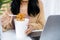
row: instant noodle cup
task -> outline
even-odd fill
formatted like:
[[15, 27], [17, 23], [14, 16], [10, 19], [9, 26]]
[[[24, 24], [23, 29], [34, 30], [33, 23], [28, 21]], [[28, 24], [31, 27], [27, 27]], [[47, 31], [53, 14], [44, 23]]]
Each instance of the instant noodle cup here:
[[25, 38], [27, 35], [25, 33], [26, 29], [27, 31], [28, 25], [27, 27], [29, 20], [28, 18], [25, 18], [25, 14], [18, 14], [16, 17], [16, 19], [14, 19], [16, 32], [16, 37], [19, 39]]

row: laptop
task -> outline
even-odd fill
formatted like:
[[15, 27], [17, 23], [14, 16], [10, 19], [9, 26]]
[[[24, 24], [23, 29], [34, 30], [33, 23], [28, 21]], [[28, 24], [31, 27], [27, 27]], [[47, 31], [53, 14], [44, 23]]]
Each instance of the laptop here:
[[46, 23], [45, 27], [41, 35], [40, 40], [60, 40], [60, 15], [53, 15], [49, 17], [48, 18], [48, 19]]

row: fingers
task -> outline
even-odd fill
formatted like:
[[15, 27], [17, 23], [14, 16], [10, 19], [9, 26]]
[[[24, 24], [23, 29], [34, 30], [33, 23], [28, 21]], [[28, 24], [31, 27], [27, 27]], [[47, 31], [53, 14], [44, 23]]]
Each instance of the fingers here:
[[1, 19], [2, 25], [6, 25], [7, 24], [11, 21], [12, 17], [11, 18], [8, 14], [4, 14], [6, 15], [3, 15]]
[[5, 17], [1, 18], [1, 22], [8, 22], [10, 19], [10, 17], [6, 16], [8, 17]]
[[32, 26], [29, 26], [27, 30], [26, 29], [26, 33], [27, 35], [31, 33], [33, 29]]
[[27, 29], [26, 33], [27, 35], [30, 34], [32, 30], [30, 29], [31, 28]]

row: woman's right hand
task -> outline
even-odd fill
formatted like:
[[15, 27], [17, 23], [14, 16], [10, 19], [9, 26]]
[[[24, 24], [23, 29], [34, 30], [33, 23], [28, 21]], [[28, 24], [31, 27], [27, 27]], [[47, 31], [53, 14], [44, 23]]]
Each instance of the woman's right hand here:
[[3, 28], [7, 27], [7, 25], [10, 25], [8, 24], [12, 22], [12, 17], [7, 14], [3, 14], [2, 19], [1, 17], [1, 21]]

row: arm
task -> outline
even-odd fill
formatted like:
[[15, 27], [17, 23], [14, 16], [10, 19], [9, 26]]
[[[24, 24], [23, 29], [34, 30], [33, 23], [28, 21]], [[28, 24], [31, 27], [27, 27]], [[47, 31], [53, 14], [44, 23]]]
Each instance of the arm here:
[[39, 2], [40, 12], [36, 20], [36, 22], [31, 22], [30, 25], [32, 25], [34, 27], [34, 31], [35, 30], [43, 29], [43, 27], [45, 23], [44, 11], [42, 2], [39, 0]]
[[44, 14], [43, 5], [41, 1], [39, 1], [40, 12], [37, 16], [32, 18], [28, 25], [28, 29], [26, 30], [26, 34], [28, 34], [32, 32], [34, 30], [38, 30], [43, 29], [44, 23], [45, 25], [45, 21]]
[[6, 31], [12, 28], [12, 17], [10, 15], [9, 17], [10, 11], [9, 7], [10, 9], [9, 4], [5, 4], [4, 6], [8, 6], [8, 8], [2, 8], [2, 10], [5, 10], [3, 13], [1, 20], [2, 26], [2, 30], [5, 31]]

